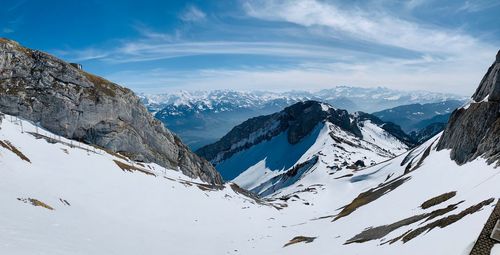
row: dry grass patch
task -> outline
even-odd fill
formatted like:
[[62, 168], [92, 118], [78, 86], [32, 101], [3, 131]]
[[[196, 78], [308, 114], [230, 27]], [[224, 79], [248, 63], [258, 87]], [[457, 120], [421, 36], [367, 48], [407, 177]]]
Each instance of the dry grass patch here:
[[141, 168], [125, 163], [122, 162], [117, 160], [113, 160], [116, 164], [119, 167], [124, 171], [130, 171], [128, 172], [138, 171], [148, 175], [156, 176], [155, 174]]
[[339, 208], [343, 210], [333, 219], [333, 222], [343, 217], [347, 216], [359, 208], [374, 201], [395, 189], [410, 179], [410, 176], [405, 177], [401, 176], [389, 182], [380, 185], [367, 191], [361, 193], [349, 204], [341, 208]]
[[314, 241], [317, 237], [312, 237], [300, 236], [296, 236], [283, 246], [284, 247], [286, 247], [290, 245], [300, 243], [302, 242], [306, 243], [310, 243]]
[[54, 208], [43, 202], [39, 200], [32, 198], [18, 198], [16, 199], [25, 203], [29, 203], [33, 205], [33, 206], [37, 206], [45, 208], [49, 210], [54, 210]]
[[452, 224], [460, 220], [467, 215], [472, 214], [480, 210], [485, 206], [490, 204], [496, 199], [490, 198], [468, 208], [457, 214], [450, 215], [446, 217], [437, 220], [433, 222], [429, 223], [422, 227], [416, 229], [403, 236], [402, 241], [405, 243], [409, 241], [423, 233], [430, 231], [436, 227], [443, 228]]
[[445, 193], [438, 196], [432, 198], [422, 203], [421, 207], [422, 209], [426, 209], [436, 205], [444, 202], [450, 199], [456, 195], [456, 191], [452, 191], [452, 192]]
[[[454, 204], [453, 204], [443, 208], [427, 213], [412, 216], [398, 221], [391, 224], [368, 228], [363, 231], [345, 242], [344, 244], [357, 243], [362, 243], [368, 241], [382, 238], [399, 228], [415, 223], [424, 219], [429, 220], [439, 216], [443, 215], [456, 209], [458, 205], [464, 201]], [[392, 243], [402, 238], [403, 236], [398, 237], [387, 242]], [[405, 233], [408, 234], [409, 232]]]
[[28, 162], [31, 163], [30, 159], [26, 156], [13, 145], [8, 141], [7, 140], [1, 141], [0, 139], [0, 146], [1, 146], [9, 150], [14, 153], [23, 160]]

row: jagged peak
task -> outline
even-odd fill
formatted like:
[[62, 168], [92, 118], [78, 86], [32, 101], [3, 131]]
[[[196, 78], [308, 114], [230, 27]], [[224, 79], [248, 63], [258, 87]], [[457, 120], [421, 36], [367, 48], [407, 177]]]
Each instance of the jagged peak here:
[[491, 65], [486, 73], [482, 79], [477, 89], [471, 98], [476, 102], [480, 102], [486, 99], [489, 101], [500, 101], [500, 49], [496, 56], [495, 62]]

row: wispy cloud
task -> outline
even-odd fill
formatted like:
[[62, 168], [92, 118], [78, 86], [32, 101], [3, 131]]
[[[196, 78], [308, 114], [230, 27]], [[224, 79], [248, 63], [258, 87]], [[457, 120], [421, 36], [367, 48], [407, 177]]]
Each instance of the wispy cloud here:
[[326, 35], [349, 37], [354, 39], [416, 51], [438, 54], [452, 54], [460, 51], [483, 48], [488, 45], [483, 45], [475, 38], [460, 31], [441, 28], [426, 24], [418, 23], [399, 18], [384, 12], [367, 10], [359, 8], [343, 9], [334, 4], [312, 0], [296, 0], [284, 1], [267, 0], [263, 1], [245, 1], [244, 8], [247, 14], [256, 18], [272, 21], [282, 21], [292, 23], [306, 27], [323, 27], [331, 29]]
[[338, 85], [352, 85], [364, 87], [384, 86], [395, 89], [412, 90], [427, 90], [441, 92], [451, 92], [466, 95], [470, 95], [476, 87], [481, 73], [485, 70], [471, 71], [472, 65], [480, 66], [484, 64], [475, 62], [470, 65], [461, 65], [459, 61], [454, 63], [444, 62], [425, 56], [421, 58], [403, 61], [399, 59], [385, 59], [368, 61], [348, 62], [337, 62], [328, 64], [313, 62], [308, 62], [295, 66], [271, 68], [267, 67], [230, 69], [226, 68], [177, 71], [161, 68], [152, 70], [140, 71], [131, 70], [118, 72], [107, 75], [108, 78], [132, 88], [137, 91], [155, 93], [176, 90], [180, 90], [231, 89], [247, 90], [251, 89], [266, 90], [317, 90]]
[[457, 10], [457, 11], [472, 12], [478, 12], [486, 9], [491, 8], [498, 6], [500, 6], [500, 2], [496, 0], [477, 0], [473, 1], [465, 1]]
[[180, 15], [179, 18], [184, 21], [187, 22], [196, 22], [204, 20], [206, 18], [206, 14], [200, 9], [197, 7], [193, 5], [189, 5]]
[[[140, 36], [134, 39], [120, 40], [111, 47], [101, 48], [89, 48], [77, 51], [59, 52], [68, 59], [76, 61], [98, 61], [110, 66], [128, 66], [126, 70], [108, 72], [107, 77], [140, 91], [170, 89], [236, 88], [281, 89], [318, 89], [343, 84], [362, 86], [384, 86], [400, 89], [425, 89], [444, 92], [452, 90], [457, 93], [470, 94], [496, 52], [496, 47], [458, 28], [441, 27], [413, 18], [407, 18], [386, 8], [378, 1], [368, 1], [366, 6], [347, 7], [330, 2], [315, 0], [293, 0], [285, 1], [265, 0], [241, 1], [244, 16], [237, 21], [244, 23], [243, 27], [221, 19], [215, 20], [195, 6], [189, 6], [178, 16], [189, 29], [178, 28], [169, 33], [154, 30], [142, 25], [135, 27]], [[170, 70], [160, 65], [151, 71], [140, 67], [143, 62], [159, 61], [147, 66], [153, 66], [161, 60], [171, 60], [191, 56], [210, 56], [215, 64], [202, 64], [196, 63], [196, 67]], [[431, 5], [434, 0], [414, 0], [395, 5], [407, 13]], [[265, 62], [255, 62], [248, 64], [237, 61], [242, 54], [280, 60], [285, 64], [275, 66]], [[218, 55], [232, 55], [231, 63], [219, 66], [217, 60]]]

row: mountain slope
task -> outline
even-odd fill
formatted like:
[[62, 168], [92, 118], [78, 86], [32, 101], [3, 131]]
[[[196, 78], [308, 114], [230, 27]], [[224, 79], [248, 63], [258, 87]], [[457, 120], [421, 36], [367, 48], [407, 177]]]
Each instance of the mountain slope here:
[[13, 41], [5, 39], [0, 39], [0, 111], [28, 119], [57, 134], [69, 138], [100, 146], [127, 155], [135, 160], [147, 162], [154, 162], [169, 168], [175, 169], [179, 168], [186, 175], [214, 183], [222, 183], [219, 175], [211, 165], [191, 152], [177, 137], [151, 116], [135, 94], [128, 89], [78, 69], [67, 63], [54, 57], [42, 52], [25, 48]]
[[[246, 240], [256, 236], [256, 232], [240, 231], [242, 225], [237, 222], [253, 222], [263, 227], [267, 217], [272, 217], [277, 209], [253, 197], [248, 197], [235, 184], [213, 185], [186, 176], [175, 169], [167, 169], [156, 164], [136, 162], [118, 154], [61, 137], [13, 116], [0, 115], [0, 202], [2, 206], [0, 213], [0, 254], [158, 254], [162, 253], [175, 254], [224, 254], [249, 244]], [[229, 239], [226, 233], [232, 233]]]
[[295, 104], [275, 114], [253, 118], [248, 120], [234, 128], [218, 142], [199, 149], [196, 153], [212, 162], [226, 180], [232, 180], [241, 186], [260, 194], [272, 186], [275, 190], [279, 181], [280, 176], [293, 173], [298, 179], [297, 168], [304, 164], [312, 167], [316, 164], [311, 162], [317, 154], [330, 156], [329, 166], [332, 170], [348, 167], [355, 168], [368, 166], [405, 152], [413, 142], [396, 126], [391, 123], [385, 123], [374, 116], [363, 113], [350, 114], [345, 110], [336, 109], [326, 104], [313, 101], [307, 101]]

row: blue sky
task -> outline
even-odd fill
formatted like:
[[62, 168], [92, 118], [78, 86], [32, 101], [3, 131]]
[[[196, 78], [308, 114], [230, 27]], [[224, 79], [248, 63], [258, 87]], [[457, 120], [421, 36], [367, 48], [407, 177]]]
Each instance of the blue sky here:
[[462, 1], [458, 0], [419, 0], [399, 1], [393, 0], [341, 1], [301, 0], [278, 1], [272, 0], [201, 1], [73, 1], [3, 0], [0, 12], [0, 36], [13, 39], [28, 47], [43, 50], [66, 60], [81, 63], [87, 71], [95, 73], [140, 92], [152, 93], [183, 89], [298, 90], [316, 90], [340, 85], [377, 86], [409, 90], [418, 89], [471, 95], [500, 47], [500, 1], [494, 0]]

